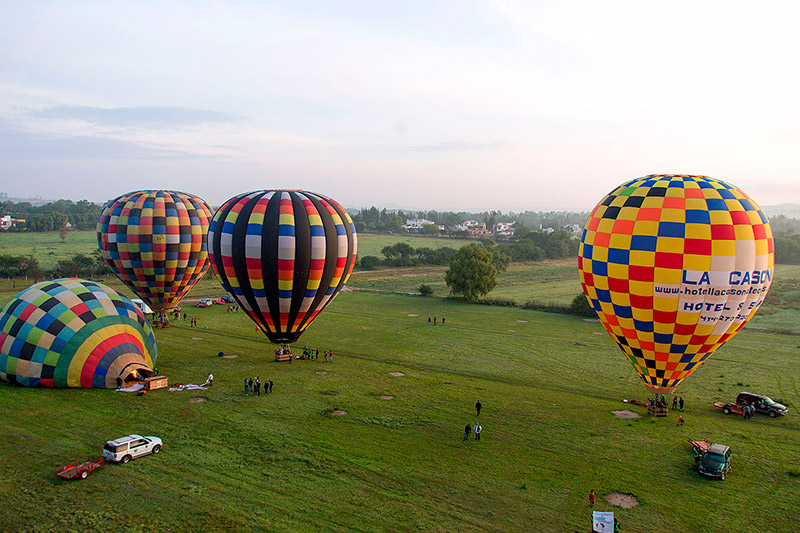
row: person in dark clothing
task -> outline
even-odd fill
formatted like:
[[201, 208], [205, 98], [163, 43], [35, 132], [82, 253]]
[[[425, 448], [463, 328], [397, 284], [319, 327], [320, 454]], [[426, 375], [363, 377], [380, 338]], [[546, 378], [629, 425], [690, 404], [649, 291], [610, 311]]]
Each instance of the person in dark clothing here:
[[678, 401], [678, 397], [674, 395], [672, 405], [672, 409], [675, 410], [677, 409]]
[[273, 389], [273, 384], [272, 380], [269, 380], [269, 393], [272, 393]]
[[259, 376], [257, 377], [255, 381], [255, 394], [256, 396], [260, 396], [261, 385]]
[[445, 317], [442, 317], [441, 322], [442, 325], [446, 324], [445, 323]]
[[468, 423], [465, 427], [465, 431], [463, 439], [463, 441], [467, 441], [472, 429], [471, 425], [469, 424]]
[[476, 416], [479, 416], [482, 406], [481, 402], [479, 401], [477, 401], [475, 405], [476, 410], [477, 414]]
[[684, 400], [681, 396], [679, 399], [679, 407], [680, 411], [683, 411], [684, 409]]
[[253, 379], [251, 378], [249, 378], [248, 383], [248, 388], [250, 392], [253, 392], [254, 388], [253, 387]]

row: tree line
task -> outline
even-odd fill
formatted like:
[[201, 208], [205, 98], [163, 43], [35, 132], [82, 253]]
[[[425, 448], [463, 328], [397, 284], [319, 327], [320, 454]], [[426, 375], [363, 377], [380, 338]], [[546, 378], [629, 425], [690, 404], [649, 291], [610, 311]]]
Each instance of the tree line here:
[[16, 219], [24, 219], [25, 223], [12, 227], [7, 231], [28, 231], [37, 232], [58, 231], [68, 223], [75, 229], [83, 230], [95, 228], [103, 206], [83, 199], [77, 202], [62, 199], [39, 206], [35, 206], [28, 202], [21, 202], [17, 203], [9, 201], [0, 202], [0, 214], [9, 215]]
[[49, 279], [71, 277], [84, 278], [95, 278], [113, 274], [112, 270], [103, 259], [100, 250], [88, 254], [77, 254], [69, 258], [60, 260], [51, 268], [47, 269], [42, 267], [35, 257], [15, 256], [0, 253], [0, 277], [10, 278]]

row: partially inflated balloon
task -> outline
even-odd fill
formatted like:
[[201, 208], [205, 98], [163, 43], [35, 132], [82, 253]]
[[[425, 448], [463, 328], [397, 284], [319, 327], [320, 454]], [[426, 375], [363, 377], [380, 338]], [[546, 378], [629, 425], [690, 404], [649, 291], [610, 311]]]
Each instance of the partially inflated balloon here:
[[142, 377], [152, 376], [156, 355], [156, 345], [152, 330], [140, 309], [127, 298], [116, 291], [100, 283], [77, 279], [57, 279], [36, 284], [21, 292], [5, 306], [0, 317], [0, 379], [27, 386], [56, 387], [112, 388], [117, 386], [117, 378], [125, 379], [132, 374]]
[[175, 308], [181, 300], [202, 277], [209, 268], [206, 237], [212, 214], [211, 208], [205, 201], [194, 195], [176, 191], [146, 190], [128, 193], [117, 198], [106, 205], [99, 218], [97, 228], [99, 246], [105, 260], [122, 282], [135, 292], [157, 313], [167, 312]]
[[237, 196], [227, 201], [215, 214], [208, 233], [209, 255], [215, 272], [225, 288], [272, 342], [294, 342], [344, 286], [355, 264], [357, 248], [357, 238], [354, 225], [348, 213], [335, 201], [327, 197], [306, 191], [280, 190], [262, 190]]
[[774, 264], [772, 233], [767, 218], [755, 202], [739, 189], [725, 182], [702, 176], [672, 175], [652, 175], [624, 183], [606, 196], [593, 210], [584, 229], [579, 252], [579, 269], [584, 292], [603, 325], [626, 355], [648, 389], [658, 392], [670, 392], [722, 345], [740, 330], [762, 304], [772, 281]]

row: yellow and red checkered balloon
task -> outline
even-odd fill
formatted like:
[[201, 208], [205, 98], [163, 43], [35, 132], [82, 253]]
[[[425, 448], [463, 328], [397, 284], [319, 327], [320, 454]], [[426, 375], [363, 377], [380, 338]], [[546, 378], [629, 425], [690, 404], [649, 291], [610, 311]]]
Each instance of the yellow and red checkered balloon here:
[[772, 234], [768, 219], [756, 203], [740, 189], [722, 181], [703, 176], [675, 175], [651, 175], [620, 184], [592, 210], [583, 232], [578, 259], [582, 286], [588, 300], [606, 329], [627, 357], [648, 389], [660, 393], [672, 392], [677, 385], [742, 328], [762, 304], [772, 281], [774, 269], [774, 254]]

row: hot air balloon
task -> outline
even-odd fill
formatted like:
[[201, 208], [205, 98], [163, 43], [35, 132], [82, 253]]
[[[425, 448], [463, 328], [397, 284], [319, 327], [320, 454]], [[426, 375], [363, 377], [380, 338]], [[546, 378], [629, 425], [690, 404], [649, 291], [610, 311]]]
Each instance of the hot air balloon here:
[[178, 191], [144, 190], [125, 194], [108, 203], [100, 215], [97, 226], [98, 244], [105, 260], [121, 281], [137, 294], [157, 313], [162, 314], [173, 310], [209, 268], [206, 237], [213, 211], [205, 201], [194, 195]]
[[349, 278], [356, 260], [357, 242], [355, 227], [348, 213], [334, 200], [315, 193], [297, 190], [263, 190], [239, 195], [228, 200], [215, 214], [208, 232], [209, 255], [212, 265], [223, 286], [273, 343], [294, 343], [308, 326], [333, 299]]
[[152, 376], [156, 355], [156, 344], [151, 327], [138, 307], [123, 295], [103, 284], [79, 279], [59, 279], [38, 283], [21, 292], [5, 306], [0, 317], [0, 380], [32, 387], [63, 387], [112, 388], [118, 386], [117, 378], [124, 381], [133, 375], [142, 378]]
[[582, 235], [578, 258], [582, 286], [588, 300], [606, 329], [627, 357], [648, 389], [658, 393], [669, 393], [746, 324], [762, 304], [772, 281], [774, 264], [773, 241], [768, 219], [755, 202], [741, 190], [725, 182], [703, 176], [675, 175], [651, 175], [624, 183], [607, 195], [592, 211]]

